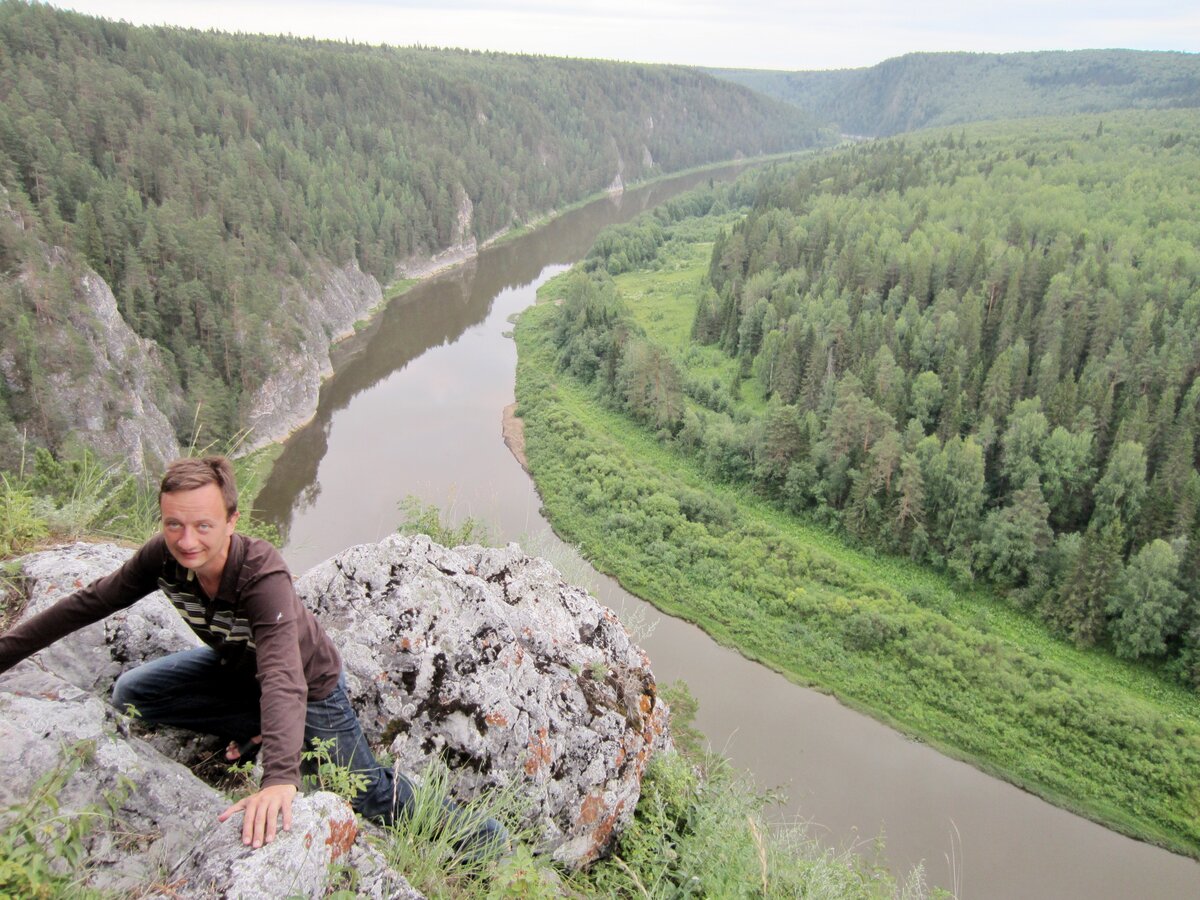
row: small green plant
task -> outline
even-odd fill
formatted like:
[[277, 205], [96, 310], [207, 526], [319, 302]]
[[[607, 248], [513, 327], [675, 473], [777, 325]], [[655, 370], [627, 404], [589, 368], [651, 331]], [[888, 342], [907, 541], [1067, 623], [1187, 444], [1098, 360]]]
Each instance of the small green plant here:
[[89, 852], [84, 840], [101, 822], [113, 820], [131, 785], [123, 781], [117, 789], [103, 794], [103, 804], [91, 804], [80, 810], [62, 811], [59, 799], [61, 791], [77, 770], [95, 753], [93, 742], [81, 741], [67, 749], [64, 760], [39, 779], [29, 797], [24, 802], [8, 807], [0, 817], [0, 898], [11, 898], [100, 898], [102, 893], [83, 886]]
[[456, 527], [444, 524], [442, 511], [435, 505], [426, 505], [417, 497], [409, 495], [398, 504], [404, 515], [404, 519], [398, 529], [402, 534], [425, 534], [436, 542], [448, 547], [452, 547], [467, 544], [478, 544], [487, 545], [491, 539], [487, 526], [473, 517], [468, 517]]
[[348, 767], [337, 764], [332, 757], [332, 751], [336, 743], [334, 739], [313, 738], [310, 742], [310, 747], [301, 753], [302, 765], [312, 773], [306, 776], [306, 786], [316, 790], [330, 791], [351, 802], [358, 794], [366, 790], [369, 780], [366, 774], [353, 771]]
[[23, 552], [48, 534], [47, 522], [37, 512], [34, 494], [18, 480], [0, 472], [0, 556], [9, 557]]
[[676, 749], [683, 757], [694, 764], [703, 762], [705, 750], [705, 737], [693, 723], [698, 710], [698, 702], [685, 681], [680, 679], [665, 685], [659, 685], [659, 695], [666, 703], [670, 710], [670, 733]]
[[851, 851], [832, 852], [807, 835], [802, 825], [769, 825], [762, 812], [775, 798], [758, 790], [723, 758], [710, 756], [699, 768], [677, 753], [658, 754], [650, 763], [633, 823], [622, 833], [612, 857], [571, 878], [571, 887], [581, 895], [662, 898], [701, 897], [835, 897], [842, 898], [923, 897], [929, 893], [919, 868], [902, 885]]
[[536, 856], [528, 846], [522, 845], [515, 848], [512, 853], [498, 864], [486, 894], [487, 900], [549, 900], [562, 896], [561, 877], [548, 863]]
[[4, 632], [16, 618], [25, 604], [27, 598], [22, 585], [20, 565], [14, 561], [0, 562], [0, 633]]

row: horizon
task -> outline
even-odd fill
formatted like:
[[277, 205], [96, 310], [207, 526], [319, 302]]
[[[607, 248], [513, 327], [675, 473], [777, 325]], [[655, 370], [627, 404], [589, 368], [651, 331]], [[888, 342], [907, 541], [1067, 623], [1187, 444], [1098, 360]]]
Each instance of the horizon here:
[[435, 7], [426, 0], [359, 0], [334, 6], [314, 0], [247, 0], [195, 0], [187, 4], [163, 4], [154, 0], [66, 0], [51, 6], [134, 25], [164, 25], [237, 34], [280, 35], [376, 45], [468, 50], [709, 68], [808, 71], [865, 68], [907, 54], [960, 52], [984, 54], [1111, 49], [1196, 53], [1200, 45], [1200, 7], [1154, 0], [1138, 7], [1102, 0], [1082, 10], [1066, 0], [1019, 0], [998, 11], [989, 3], [922, 0], [901, 9], [877, 0], [820, 1], [798, 5], [780, 0], [704, 0], [691, 4], [676, 0], [504, 0], [450, 0]]

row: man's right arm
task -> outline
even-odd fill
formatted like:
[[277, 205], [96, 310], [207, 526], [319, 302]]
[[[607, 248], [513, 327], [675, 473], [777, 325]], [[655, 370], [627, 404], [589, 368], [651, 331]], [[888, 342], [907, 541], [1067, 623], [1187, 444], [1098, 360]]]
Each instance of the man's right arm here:
[[76, 630], [98, 621], [118, 610], [127, 607], [156, 589], [163, 551], [161, 537], [155, 537], [146, 543], [118, 569], [60, 600], [40, 613], [22, 621], [0, 637], [0, 672], [5, 671], [24, 659]]

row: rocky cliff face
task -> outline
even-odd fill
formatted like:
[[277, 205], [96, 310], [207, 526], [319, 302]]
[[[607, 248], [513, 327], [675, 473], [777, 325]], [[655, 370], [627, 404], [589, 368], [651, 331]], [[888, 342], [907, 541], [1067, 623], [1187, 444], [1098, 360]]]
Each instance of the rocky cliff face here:
[[[297, 580], [297, 590], [330, 631], [343, 654], [350, 692], [369, 737], [386, 745], [402, 770], [416, 778], [435, 757], [451, 765], [461, 799], [513, 784], [527, 801], [529, 822], [541, 834], [542, 850], [571, 865], [583, 865], [605, 852], [633, 815], [646, 763], [655, 749], [668, 745], [667, 710], [658, 699], [648, 662], [612, 614], [580, 589], [567, 585], [547, 562], [524, 555], [519, 548], [442, 547], [423, 537], [394, 537], [345, 551]], [[357, 888], [363, 896], [414, 896], [404, 879], [354, 839], [357, 827], [344, 804], [326, 794], [304, 798], [291, 832], [260, 852], [244, 850], [232, 825], [215, 826], [215, 815], [228, 802], [181, 765], [215, 742], [160, 731], [138, 737], [106, 702], [113, 679], [127, 668], [196, 642], [164, 597], [156, 594], [104, 621], [78, 631], [0, 677], [1, 808], [27, 802], [40, 775], [59, 766], [78, 765], [59, 793], [60, 808], [68, 815], [122, 793], [117, 816], [130, 840], [114, 839], [122, 829], [97, 829], [88, 837], [90, 883], [126, 893], [155, 879], [180, 896], [278, 896], [278, 872], [289, 872], [288, 895], [323, 896], [329, 863], [347, 854], [367, 877]], [[26, 616], [118, 565], [130, 552], [116, 547], [78, 544], [25, 557], [21, 565], [30, 598]]]
[[91, 351], [92, 369], [82, 378], [70, 379], [60, 372], [54, 376], [55, 390], [51, 395], [66, 409], [74, 409], [78, 430], [74, 437], [93, 449], [103, 458], [125, 458], [134, 473], [156, 472], [181, 453], [168, 417], [153, 399], [163, 391], [167, 376], [154, 344], [136, 335], [121, 316], [111, 290], [105, 281], [89, 269], [78, 282], [78, 294], [88, 314], [72, 316], [72, 323]]
[[277, 345], [270, 375], [255, 393], [244, 417], [250, 432], [246, 449], [251, 450], [282, 439], [309, 420], [316, 413], [321, 380], [332, 372], [329, 350], [332, 342], [351, 333], [354, 324], [382, 302], [382, 288], [374, 277], [360, 270], [355, 260], [345, 266], [318, 273], [324, 284], [315, 297], [298, 293], [288, 298], [288, 304], [294, 311], [302, 336], [297, 346], [290, 349]]
[[[122, 318], [110, 288], [94, 271], [70, 267], [65, 251], [38, 243], [42, 257], [23, 266], [14, 279], [17, 290], [31, 297], [43, 296], [49, 284], [60, 299], [52, 312], [34, 301], [32, 315], [0, 324], [0, 375], [9, 409], [19, 414], [29, 442], [58, 448], [89, 447], [105, 460], [123, 459], [134, 473], [155, 472], [181, 453], [168, 417], [170, 378], [154, 343], [140, 338]], [[0, 210], [20, 225], [20, 221], [5, 204]]]

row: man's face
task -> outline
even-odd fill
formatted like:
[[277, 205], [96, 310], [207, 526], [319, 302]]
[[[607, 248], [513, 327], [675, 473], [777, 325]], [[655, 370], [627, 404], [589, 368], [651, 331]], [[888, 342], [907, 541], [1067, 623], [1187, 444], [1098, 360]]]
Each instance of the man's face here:
[[172, 555], [181, 565], [202, 577], [217, 579], [223, 570], [238, 513], [227, 517], [220, 488], [214, 483], [196, 489], [166, 493], [160, 496], [162, 527], [167, 546]]

